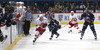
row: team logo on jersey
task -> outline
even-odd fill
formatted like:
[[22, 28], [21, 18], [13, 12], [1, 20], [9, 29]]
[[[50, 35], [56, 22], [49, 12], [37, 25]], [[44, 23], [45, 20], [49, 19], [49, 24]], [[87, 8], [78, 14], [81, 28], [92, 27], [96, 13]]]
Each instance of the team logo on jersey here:
[[60, 21], [62, 21], [63, 15], [58, 15], [59, 22]]

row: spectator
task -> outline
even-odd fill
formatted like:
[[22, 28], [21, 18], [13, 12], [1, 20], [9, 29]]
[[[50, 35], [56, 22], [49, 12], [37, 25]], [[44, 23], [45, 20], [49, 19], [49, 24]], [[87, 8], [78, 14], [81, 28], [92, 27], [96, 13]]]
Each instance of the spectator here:
[[69, 2], [67, 2], [66, 5], [67, 8], [68, 6], [68, 9], [72, 7], [71, 6]]
[[89, 10], [92, 10], [94, 9], [94, 6], [92, 5], [91, 4], [89, 8], [91, 9]]
[[64, 1], [60, 4], [64, 6], [65, 6], [65, 2]]
[[75, 9], [73, 5], [71, 5], [70, 11], [74, 11], [75, 13]]
[[95, 4], [96, 4], [96, 8], [98, 11], [99, 7], [99, 4], [97, 0]]
[[96, 7], [97, 11], [99, 8], [99, 6], [97, 4]]
[[41, 13], [41, 11], [39, 9], [38, 7], [36, 13]]
[[47, 12], [49, 7], [47, 2], [46, 4], [45, 2], [44, 7], [45, 12]]
[[36, 7], [33, 7], [33, 12], [31, 13], [36, 13]]
[[[75, 9], [76, 9], [80, 8], [79, 7], [78, 1], [74, 3], [75, 5]], [[77, 8], [77, 7], [78, 7], [79, 8]]]
[[86, 1], [86, 7], [89, 8], [90, 6], [88, 1]]
[[64, 12], [64, 7], [61, 5], [59, 9], [59, 12]]
[[54, 9], [53, 7], [53, 11], [55, 12], [59, 12], [58, 4], [57, 6], [56, 4]]
[[78, 6], [77, 4], [76, 9], [79, 9], [79, 5]]
[[68, 7], [66, 7], [64, 11], [65, 12], [69, 12]]
[[59, 9], [60, 7], [60, 2], [56, 2], [58, 3], [56, 4]]
[[80, 9], [83, 9], [87, 7], [82, 3], [81, 2]]

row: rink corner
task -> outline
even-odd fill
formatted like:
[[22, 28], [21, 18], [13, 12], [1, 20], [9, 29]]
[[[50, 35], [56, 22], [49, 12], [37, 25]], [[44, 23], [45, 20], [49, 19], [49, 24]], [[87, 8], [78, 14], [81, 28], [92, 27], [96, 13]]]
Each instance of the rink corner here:
[[[6, 50], [11, 50], [17, 43], [20, 39], [23, 39], [21, 38], [25, 35], [24, 34], [23, 32], [12, 44], [5, 49]], [[30, 28], [35, 27], [35, 24], [32, 24]]]
[[7, 48], [4, 50], [11, 50], [17, 43], [24, 35], [24, 33], [22, 33], [11, 45]]

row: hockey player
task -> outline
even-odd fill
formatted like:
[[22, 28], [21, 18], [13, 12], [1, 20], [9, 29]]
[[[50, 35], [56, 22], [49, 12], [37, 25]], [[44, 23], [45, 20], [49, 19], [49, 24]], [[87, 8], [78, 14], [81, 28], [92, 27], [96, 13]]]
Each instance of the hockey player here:
[[33, 44], [37, 39], [38, 37], [39, 39], [39, 35], [40, 36], [45, 32], [47, 24], [47, 19], [42, 15], [40, 15], [38, 19], [36, 21], [36, 32], [35, 37], [33, 41]]
[[79, 30], [77, 19], [78, 21], [78, 18], [76, 14], [74, 14], [74, 11], [71, 11], [71, 13], [69, 17], [70, 21], [69, 22], [70, 28], [69, 26], [70, 31], [69, 29], [68, 33], [72, 32], [72, 29], [70, 29], [74, 26], [79, 32], [78, 33], [82, 32]]
[[[9, 14], [9, 11], [7, 10], [9, 10], [7, 5], [9, 4], [6, 2], [2, 2], [1, 4], [2, 8], [0, 8], [0, 41], [3, 42], [6, 38], [7, 40], [7, 36], [6, 34], [4, 38], [1, 28], [1, 27], [6, 26], [4, 25], [8, 22], [6, 22], [8, 18], [7, 18]], [[7, 24], [7, 26], [8, 26], [8, 25]]]
[[[5, 3], [7, 3], [5, 2], [3, 3], [2, 4], [2, 8], [0, 8], [0, 42], [2, 42], [7, 39], [7, 35], [5, 35], [5, 38], [2, 32], [1, 27], [5, 26], [5, 20], [7, 19], [3, 18], [4, 16], [3, 15], [5, 12], [5, 5], [6, 7]], [[4, 5], [3, 6], [3, 4], [4, 4]], [[5, 15], [6, 15], [6, 14], [5, 13]]]
[[18, 2], [20, 3], [20, 7], [18, 8], [20, 8], [20, 12], [21, 14], [25, 13], [24, 4], [24, 2]]
[[23, 28], [22, 30], [23, 26], [24, 22], [23, 23], [23, 18], [25, 15], [24, 2], [19, 2], [20, 4], [20, 12], [18, 20], [18, 32], [19, 34], [23, 33]]
[[0, 42], [2, 42], [7, 39], [7, 35], [3, 36], [3, 34], [1, 30], [1, 27], [0, 30]]
[[86, 29], [87, 29], [88, 24], [89, 25], [91, 30], [92, 30], [93, 33], [95, 38], [93, 39], [97, 40], [97, 35], [95, 30], [94, 23], [93, 23], [95, 18], [93, 14], [91, 12], [90, 13], [88, 9], [86, 9], [86, 12], [82, 14], [80, 20], [84, 19], [85, 21], [83, 25], [82, 31], [81, 34], [81, 39], [80, 37], [81, 41], [83, 37]]
[[16, 8], [17, 14], [20, 14], [20, 3], [18, 2], [16, 2]]
[[51, 17], [50, 18], [50, 24], [48, 25], [49, 27], [49, 29], [52, 33], [50, 39], [51, 41], [55, 33], [55, 35], [57, 35], [56, 39], [57, 38], [59, 37], [59, 33], [57, 32], [59, 28], [60, 30], [61, 26], [59, 22]]
[[20, 19], [17, 20], [21, 21], [23, 19], [23, 15], [24, 17], [26, 10], [25, 12], [24, 6], [24, 2], [20, 2], [19, 1], [20, 5], [18, 13], [18, 16], [16, 16]]
[[15, 9], [17, 14], [16, 15], [17, 19], [15, 20], [21, 20], [25, 14], [25, 9], [24, 2], [16, 2], [16, 9]]
[[[55, 18], [54, 12], [53, 11], [51, 7], [49, 7], [49, 11], [46, 12], [45, 17], [46, 17], [49, 24], [50, 19], [49, 21], [50, 17], [53, 18]], [[48, 28], [50, 28], [49, 25]], [[50, 31], [50, 30], [49, 29], [49, 31]]]

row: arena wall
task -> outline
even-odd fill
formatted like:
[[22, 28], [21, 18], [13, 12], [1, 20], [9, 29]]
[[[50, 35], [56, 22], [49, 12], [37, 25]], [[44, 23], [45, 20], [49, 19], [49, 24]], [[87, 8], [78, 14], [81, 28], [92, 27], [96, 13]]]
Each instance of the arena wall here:
[[[18, 27], [16, 25], [12, 25], [11, 27], [6, 28], [6, 26], [2, 27], [1, 28], [1, 29], [3, 33], [3, 35], [8, 35], [8, 37], [4, 43], [2, 45], [0, 41], [0, 50], [11, 50], [11, 49], [15, 44], [16, 46], [16, 43], [25, 35], [23, 34], [19, 35], [18, 33], [18, 29], [17, 31]], [[69, 17], [70, 13], [55, 13], [55, 18], [59, 21], [62, 23], [60, 24], [67, 24], [69, 21]], [[95, 17], [95, 19], [94, 23], [96, 24], [100, 24], [100, 13], [99, 12], [97, 13], [93, 13]], [[36, 14], [33, 14], [33, 19], [31, 27], [33, 27], [35, 23], [35, 21], [39, 16], [41, 14], [45, 15], [44, 14], [46, 13], [40, 13]], [[74, 13], [78, 16], [76, 17], [81, 17], [81, 14], [83, 13]], [[83, 24], [84, 20], [78, 20], [79, 24]], [[59, 19], [61, 18], [63, 20], [60, 21]]]
[[[55, 19], [56, 19], [62, 23], [63, 24], [65, 24], [69, 22], [69, 19], [70, 13], [55, 13]], [[100, 13], [98, 12], [94, 13], [93, 13], [95, 17], [95, 19], [94, 23], [96, 24], [100, 24]], [[46, 13], [37, 13], [38, 14], [33, 14], [34, 19], [36, 19], [38, 18], [40, 14], [44, 14], [43, 15]], [[78, 18], [80, 18], [82, 13], [74, 13], [76, 14]], [[83, 24], [84, 20], [78, 20], [79, 25], [80, 24]], [[61, 17], [62, 20], [61, 21], [59, 20]], [[36, 20], [34, 20], [34, 21], [35, 21]]]

